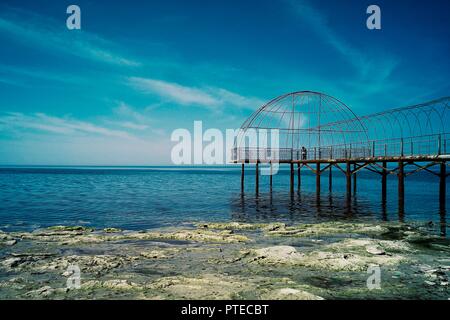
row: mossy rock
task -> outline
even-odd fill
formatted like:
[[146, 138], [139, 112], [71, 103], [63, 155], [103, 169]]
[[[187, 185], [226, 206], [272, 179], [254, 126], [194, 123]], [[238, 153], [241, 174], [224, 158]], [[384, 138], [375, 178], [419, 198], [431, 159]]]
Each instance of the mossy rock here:
[[93, 228], [81, 226], [65, 226], [60, 225], [56, 226], [52, 226], [47, 228], [48, 230], [59, 231], [74, 231], [91, 232], [95, 230], [94, 228]]

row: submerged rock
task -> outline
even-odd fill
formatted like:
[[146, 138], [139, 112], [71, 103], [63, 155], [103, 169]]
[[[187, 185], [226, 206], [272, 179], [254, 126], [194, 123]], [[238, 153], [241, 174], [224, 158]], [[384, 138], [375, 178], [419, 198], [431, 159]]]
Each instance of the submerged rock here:
[[[144, 231], [126, 231], [110, 228], [95, 231], [89, 228], [57, 226], [32, 232], [0, 233], [0, 269], [2, 276], [0, 283], [0, 298], [20, 298], [53, 299], [67, 298], [86, 299], [96, 298], [171, 299], [273, 299], [376, 298], [377, 294], [391, 298], [420, 296], [424, 298], [447, 299], [449, 277], [448, 240], [430, 237], [424, 242], [411, 241], [412, 237], [426, 239], [425, 235], [416, 229], [401, 225], [397, 226], [336, 222], [307, 225], [287, 226], [283, 223], [257, 224], [233, 223], [208, 223], [195, 227], [176, 227]], [[382, 266], [384, 279], [388, 279], [379, 292], [366, 290], [367, 268], [371, 265]], [[67, 268], [72, 265], [78, 265], [81, 272], [81, 290], [61, 288], [72, 273]], [[4, 241], [19, 240], [13, 248], [4, 247]], [[23, 280], [17, 281], [13, 280], [19, 272]], [[317, 276], [327, 281], [316, 281]]]
[[92, 229], [81, 227], [69, 227], [57, 226], [54, 227], [29, 233], [21, 233], [17, 234], [20, 238], [25, 239], [43, 242], [56, 242], [65, 245], [73, 245], [83, 243], [98, 243], [112, 241], [143, 240], [175, 240], [201, 242], [209, 242], [230, 243], [246, 242], [250, 239], [244, 235], [234, 234], [232, 230], [226, 230], [216, 231], [204, 229], [199, 229], [188, 230], [179, 229], [165, 232], [159, 231], [153, 231], [127, 232], [121, 231], [98, 233], [94, 233]]
[[243, 223], [235, 222], [228, 222], [220, 223], [213, 222], [209, 223], [196, 223], [195, 225], [200, 228], [208, 229], [229, 230], [254, 230], [258, 229], [262, 226], [258, 224]]
[[200, 228], [208, 229], [227, 230], [259, 230], [272, 231], [277, 230], [281, 228], [285, 228], [287, 226], [283, 223], [272, 223], [268, 224], [258, 223], [252, 223], [230, 222], [213, 222], [209, 223], [196, 223], [195, 225]]
[[124, 239], [134, 239], [163, 240], [179, 240], [199, 242], [210, 242], [229, 243], [248, 242], [249, 238], [244, 235], [235, 234], [230, 230], [225, 230], [218, 232], [207, 230], [195, 229], [197, 230], [183, 230], [172, 232], [147, 232], [143, 233], [127, 234]]
[[145, 288], [144, 287], [125, 279], [114, 279], [110, 280], [102, 281], [97, 280], [93, 280], [82, 283], [81, 288], [82, 289], [100, 289], [100, 288], [112, 290], [142, 290]]
[[0, 288], [16, 290], [24, 290], [27, 286], [27, 282], [24, 278], [20, 277], [14, 277], [4, 281], [0, 282]]
[[301, 262], [304, 257], [304, 255], [297, 252], [295, 248], [291, 246], [275, 246], [254, 250], [254, 257], [252, 261], [261, 262], [267, 264], [297, 264], [301, 263]]
[[16, 244], [17, 242], [17, 240], [14, 239], [10, 240], [9, 240], [2, 243], [8, 246], [12, 246]]
[[47, 297], [51, 295], [55, 292], [55, 290], [49, 286], [45, 286], [38, 289], [27, 292], [25, 295], [31, 297]]
[[[403, 255], [397, 254], [393, 252], [385, 252], [390, 245], [395, 248], [402, 246], [391, 245], [390, 242], [373, 240], [374, 239], [348, 239], [342, 241], [322, 246], [320, 250], [306, 250], [303, 252], [298, 252], [296, 248], [289, 246], [277, 246], [253, 250], [252, 254], [253, 258], [248, 261], [251, 263], [255, 262], [259, 264], [276, 264], [300, 266], [318, 269], [324, 269], [336, 271], [364, 271], [371, 265], [392, 266], [409, 260]], [[384, 249], [379, 248], [380, 244], [384, 244]]]
[[262, 299], [269, 300], [324, 300], [322, 297], [315, 295], [305, 291], [291, 288], [281, 288], [262, 295]]
[[75, 231], [90, 232], [94, 231], [94, 228], [87, 227], [81, 226], [65, 226], [60, 225], [56, 226], [52, 226], [47, 228], [47, 230], [54, 231], [67, 231], [71, 232]]
[[16, 238], [15, 238], [8, 234], [0, 230], [0, 245], [11, 246], [15, 245], [17, 242]]
[[61, 271], [65, 272], [69, 266], [74, 265], [79, 266], [82, 272], [93, 273], [102, 273], [123, 266], [137, 259], [135, 257], [127, 256], [103, 255], [71, 255], [69, 256], [63, 256], [54, 258], [50, 257], [36, 256], [28, 256], [14, 257], [6, 259], [2, 262], [2, 266], [6, 268], [21, 271], [29, 270], [35, 272]]
[[2, 261], [1, 263], [3, 267], [12, 268], [13, 268], [19, 265], [22, 261], [22, 259], [17, 257], [12, 257], [14, 258], [9, 258]]
[[45, 286], [38, 289], [29, 291], [24, 294], [25, 298], [38, 299], [45, 299], [50, 298], [48, 299], [53, 299], [58, 296], [57, 295], [65, 294], [70, 290], [67, 288], [53, 288], [49, 286]]
[[425, 277], [426, 278], [425, 283], [431, 285], [431, 283], [436, 284], [436, 283], [441, 285], [442, 286], [448, 286], [449, 279], [450, 273], [450, 266], [439, 266], [435, 268], [433, 268], [429, 266], [421, 266], [420, 268], [423, 273], [424, 273]]
[[326, 223], [310, 224], [306, 224], [291, 226], [279, 225], [275, 228], [271, 229], [265, 229], [267, 235], [276, 236], [289, 236], [298, 237], [323, 236], [337, 234], [361, 234], [365, 235], [376, 234], [387, 232], [387, 228], [380, 225], [376, 225], [359, 223], [328, 222], [327, 222]]
[[148, 259], [165, 259], [170, 257], [179, 252], [181, 250], [178, 248], [169, 248], [161, 249], [157, 248], [159, 249], [148, 250], [150, 251], [144, 251], [140, 252], [140, 256], [141, 256]]
[[122, 230], [117, 228], [104, 228], [103, 231], [107, 233], [115, 233], [122, 232]]
[[234, 299], [239, 297], [242, 292], [253, 289], [253, 285], [249, 283], [248, 279], [232, 276], [205, 274], [197, 278], [193, 277], [178, 276], [172, 277], [165, 277], [158, 280], [147, 286], [148, 289], [158, 292], [159, 294], [168, 298], [183, 299]]
[[377, 246], [367, 246], [366, 249], [367, 252], [374, 255], [383, 255], [387, 253], [381, 248]]

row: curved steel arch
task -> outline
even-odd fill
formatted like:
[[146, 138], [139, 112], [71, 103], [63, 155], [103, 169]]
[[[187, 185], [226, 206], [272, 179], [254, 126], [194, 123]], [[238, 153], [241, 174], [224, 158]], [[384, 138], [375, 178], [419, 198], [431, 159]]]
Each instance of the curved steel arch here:
[[[403, 156], [405, 147], [409, 148], [410, 157], [416, 153], [430, 155], [442, 154], [442, 144], [445, 155], [449, 153], [445, 147], [450, 141], [450, 96], [423, 103], [405, 107], [392, 109], [358, 117], [349, 107], [339, 100], [326, 94], [314, 91], [298, 91], [282, 95], [273, 99], [259, 108], [244, 122], [235, 141], [235, 149], [249, 148], [245, 145], [246, 133], [252, 130], [258, 134], [264, 132], [267, 139], [267, 129], [277, 129], [280, 134], [280, 142], [278, 149], [286, 153], [290, 152], [293, 161], [293, 153], [305, 148], [310, 152], [314, 151], [314, 158], [321, 159], [321, 152], [329, 152], [331, 158], [376, 157], [384, 147], [384, 155]], [[259, 159], [258, 150], [255, 158]]]

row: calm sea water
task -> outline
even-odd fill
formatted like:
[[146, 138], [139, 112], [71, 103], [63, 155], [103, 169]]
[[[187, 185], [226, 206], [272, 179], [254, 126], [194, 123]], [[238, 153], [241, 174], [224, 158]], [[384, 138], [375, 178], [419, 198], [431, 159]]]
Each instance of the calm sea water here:
[[22, 167], [0, 167], [0, 228], [6, 231], [17, 230], [27, 230], [54, 225], [84, 225], [96, 227], [117, 227], [127, 229], [145, 229], [197, 221], [228, 221], [308, 223], [340, 219], [364, 221], [394, 220], [415, 221], [430, 221], [442, 232], [446, 231], [445, 213], [439, 208], [438, 195], [439, 179], [428, 173], [413, 174], [406, 179], [406, 198], [404, 215], [399, 215], [397, 207], [397, 182], [394, 176], [388, 178], [388, 200], [386, 204], [382, 204], [380, 175], [369, 172], [358, 173], [357, 192], [348, 203], [345, 196], [345, 181], [342, 173], [335, 171], [333, 175], [333, 193], [328, 192], [328, 175], [323, 176], [321, 198], [317, 198], [315, 192], [315, 176], [302, 169], [302, 194], [289, 195], [289, 172], [284, 170], [274, 177], [274, 191], [269, 192], [268, 177], [260, 176], [260, 194], [256, 196], [254, 190], [254, 168], [249, 166], [246, 172], [246, 185], [244, 194], [240, 189], [240, 167], [185, 168], [181, 167]]

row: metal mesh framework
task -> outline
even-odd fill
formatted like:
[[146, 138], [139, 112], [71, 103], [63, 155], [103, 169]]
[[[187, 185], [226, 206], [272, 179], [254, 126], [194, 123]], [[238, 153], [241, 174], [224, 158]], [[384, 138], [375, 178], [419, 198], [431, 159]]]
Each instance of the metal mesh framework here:
[[[274, 153], [278, 161], [313, 160], [352, 160], [383, 157], [430, 157], [448, 155], [447, 148], [450, 137], [449, 131], [450, 117], [449, 97], [444, 98], [417, 105], [394, 109], [369, 115], [358, 117], [342, 102], [325, 94], [308, 91], [299, 91], [281, 96], [264, 105], [248, 118], [240, 128], [233, 151], [234, 162], [274, 161]], [[279, 129], [279, 146], [271, 146], [270, 129]], [[252, 144], [252, 137], [258, 136], [258, 144]], [[260, 143], [267, 140], [267, 145]]]

